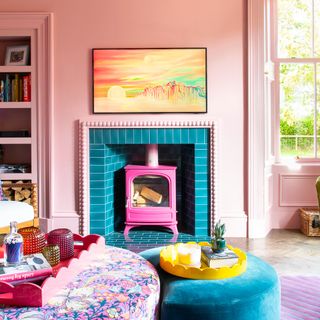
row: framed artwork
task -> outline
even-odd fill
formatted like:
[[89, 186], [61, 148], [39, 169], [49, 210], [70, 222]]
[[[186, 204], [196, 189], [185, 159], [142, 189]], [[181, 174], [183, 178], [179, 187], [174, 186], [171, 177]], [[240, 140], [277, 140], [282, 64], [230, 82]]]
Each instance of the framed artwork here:
[[206, 48], [144, 48], [142, 49], [93, 49], [92, 53], [93, 73], [93, 113], [207, 113], [207, 95]]
[[5, 66], [6, 65], [10, 65], [15, 66], [22, 65], [26, 65], [28, 64], [29, 56], [29, 46], [27, 45], [21, 45], [19, 46], [10, 46], [6, 48]]

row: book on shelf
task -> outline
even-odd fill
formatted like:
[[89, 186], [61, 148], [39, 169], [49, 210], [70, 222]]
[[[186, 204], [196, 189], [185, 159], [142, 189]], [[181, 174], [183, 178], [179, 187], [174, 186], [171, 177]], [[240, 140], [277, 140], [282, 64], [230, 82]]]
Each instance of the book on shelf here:
[[18, 86], [19, 88], [19, 92], [18, 101], [23, 101], [23, 78], [21, 77], [20, 76], [18, 80], [19, 82]]
[[15, 74], [13, 79], [11, 81], [11, 90], [12, 90], [11, 94], [11, 98], [13, 102], [18, 102], [19, 100], [19, 75], [17, 74]]
[[5, 75], [4, 86], [4, 102], [10, 102], [11, 100], [11, 86], [10, 75], [8, 74]]
[[22, 80], [23, 86], [23, 92], [22, 97], [23, 95], [23, 101], [26, 102], [30, 102], [31, 100], [31, 76], [30, 74], [28, 75], [23, 76]]
[[0, 137], [30, 137], [29, 131], [21, 129], [22, 130], [6, 131], [0, 131]]
[[40, 253], [37, 253], [25, 256], [24, 257], [23, 262], [17, 266], [4, 266], [2, 262], [0, 269], [0, 281], [10, 282], [11, 284], [15, 284], [32, 281], [37, 281], [48, 277], [52, 275], [52, 268], [44, 256]]
[[233, 251], [228, 248], [227, 248], [222, 252], [214, 252], [211, 246], [202, 246], [201, 249], [201, 258], [202, 260], [207, 266], [211, 268], [230, 267], [237, 263], [239, 258], [238, 257]]
[[4, 80], [0, 80], [0, 102], [4, 102], [4, 89], [5, 83], [4, 85]]

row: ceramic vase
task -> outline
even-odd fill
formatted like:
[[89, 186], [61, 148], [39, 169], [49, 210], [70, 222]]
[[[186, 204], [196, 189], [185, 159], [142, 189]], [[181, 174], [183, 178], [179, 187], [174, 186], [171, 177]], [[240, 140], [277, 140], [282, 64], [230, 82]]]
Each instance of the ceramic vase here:
[[212, 245], [213, 243], [213, 248], [214, 252], [218, 252], [216, 253], [223, 252], [225, 250], [226, 246], [226, 242], [224, 238], [220, 238], [218, 239], [214, 239]]

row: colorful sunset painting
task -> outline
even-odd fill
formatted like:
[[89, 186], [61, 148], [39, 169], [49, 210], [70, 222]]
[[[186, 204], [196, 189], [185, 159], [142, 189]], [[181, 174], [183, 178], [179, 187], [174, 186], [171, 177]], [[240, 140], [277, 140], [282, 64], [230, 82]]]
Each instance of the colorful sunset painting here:
[[93, 97], [94, 113], [157, 113], [184, 112], [201, 113], [206, 112], [207, 107], [206, 96], [206, 48], [175, 48], [173, 49], [93, 49]]

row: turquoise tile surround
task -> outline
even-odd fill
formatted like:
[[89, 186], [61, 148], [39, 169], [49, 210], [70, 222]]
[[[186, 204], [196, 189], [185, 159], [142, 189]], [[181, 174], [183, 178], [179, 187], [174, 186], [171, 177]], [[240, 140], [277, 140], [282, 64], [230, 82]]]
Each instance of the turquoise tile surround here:
[[159, 143], [159, 163], [164, 164], [174, 164], [178, 166], [177, 175], [178, 230], [196, 236], [209, 236], [209, 230], [209, 165], [209, 153], [208, 140], [209, 130], [204, 128], [95, 128], [89, 129], [90, 152], [90, 233], [97, 233], [105, 236], [124, 228], [125, 206], [125, 201], [123, 192], [124, 188], [123, 167], [129, 163], [144, 163], [144, 144]]

